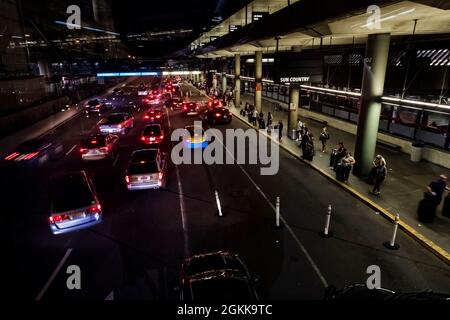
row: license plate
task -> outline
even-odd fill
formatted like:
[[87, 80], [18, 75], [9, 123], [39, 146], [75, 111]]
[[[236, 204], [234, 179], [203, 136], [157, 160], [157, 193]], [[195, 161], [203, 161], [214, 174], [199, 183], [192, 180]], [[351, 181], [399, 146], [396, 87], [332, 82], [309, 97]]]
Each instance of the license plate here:
[[75, 220], [85, 218], [86, 216], [87, 215], [83, 212], [78, 212], [80, 213], [75, 213], [70, 215], [71, 220]]
[[144, 176], [145, 177], [141, 177], [140, 176], [139, 181], [146, 181], [150, 180], [150, 177]]

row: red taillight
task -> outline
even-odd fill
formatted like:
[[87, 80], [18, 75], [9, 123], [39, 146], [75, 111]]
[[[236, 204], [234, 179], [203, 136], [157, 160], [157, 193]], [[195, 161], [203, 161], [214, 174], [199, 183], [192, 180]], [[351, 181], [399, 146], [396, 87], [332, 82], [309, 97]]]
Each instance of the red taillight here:
[[95, 214], [101, 212], [102, 207], [100, 206], [102, 205], [99, 204], [95, 205], [89, 208], [86, 213], [89, 214]]
[[125, 176], [125, 180], [128, 185], [130, 182], [129, 176]]
[[217, 117], [221, 117], [221, 114], [220, 113], [216, 113], [215, 116]]
[[149, 116], [147, 115], [146, 114], [144, 118], [146, 119], [149, 119]]
[[158, 138], [161, 140], [165, 139], [164, 138], [164, 135], [162, 135]]
[[199, 110], [199, 106], [196, 106], [195, 109], [198, 110]]
[[145, 135], [144, 137], [143, 135], [141, 138], [142, 141], [145, 141], [146, 139]]
[[158, 177], [160, 181], [163, 179], [163, 173], [161, 172], [160, 171]]
[[122, 127], [122, 125], [120, 124], [118, 126], [120, 130]]
[[80, 148], [80, 153], [84, 154], [85, 153], [89, 150], [86, 148]]
[[49, 217], [49, 223], [53, 223], [52, 224], [61, 222], [65, 220], [67, 220], [70, 218], [66, 215], [54, 215]]
[[183, 110], [187, 110], [187, 107], [185, 106], [184, 105]]
[[15, 152], [11, 154], [4, 158], [4, 160], [5, 160], [9, 161], [14, 159], [15, 158], [21, 154], [17, 152]]
[[101, 147], [100, 150], [105, 151], [105, 152], [109, 151], [109, 147]]
[[156, 118], [159, 119], [161, 118], [161, 115], [157, 115]]
[[36, 157], [39, 153], [37, 152], [33, 153], [31, 153], [25, 156], [22, 160], [30, 160]]

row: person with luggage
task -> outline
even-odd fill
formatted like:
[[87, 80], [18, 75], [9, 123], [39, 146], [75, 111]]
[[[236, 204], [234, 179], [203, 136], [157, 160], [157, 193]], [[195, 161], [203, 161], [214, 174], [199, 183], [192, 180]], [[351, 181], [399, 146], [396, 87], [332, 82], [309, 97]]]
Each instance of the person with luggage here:
[[447, 178], [444, 174], [440, 175], [438, 179], [432, 182], [427, 186], [427, 190], [433, 197], [433, 198], [437, 208], [442, 201], [442, 197], [445, 190], [449, 191], [450, 189], [447, 185]]
[[296, 141], [300, 141], [303, 134], [303, 126], [304, 128], [303, 122], [299, 119], [298, 119], [296, 131], [297, 135], [297, 137]]
[[308, 132], [305, 136], [304, 138], [306, 141], [304, 144], [303, 153], [302, 158], [305, 160], [312, 161], [315, 154], [314, 143], [314, 135]]
[[336, 178], [340, 181], [344, 182], [348, 182], [349, 176], [353, 166], [356, 162], [354, 158], [350, 152], [347, 152], [346, 155], [337, 166], [336, 174]]
[[326, 148], [327, 143], [330, 138], [330, 136], [328, 132], [326, 127], [324, 127], [322, 132], [321, 133], [319, 137], [320, 142], [321, 140], [322, 148], [322, 153], [324, 153]]
[[387, 174], [387, 170], [386, 166], [384, 162], [380, 162], [375, 169], [374, 184], [374, 185], [373, 189], [371, 193], [378, 196], [379, 194], [380, 196], [380, 191], [382, 182], [384, 181]]
[[273, 121], [273, 117], [271, 112], [268, 112], [267, 121], [267, 126], [268, 128], [272, 126]]
[[284, 126], [282, 120], [279, 120], [277, 128], [278, 128], [279, 138], [279, 142], [282, 142], [282, 138], [283, 128]]

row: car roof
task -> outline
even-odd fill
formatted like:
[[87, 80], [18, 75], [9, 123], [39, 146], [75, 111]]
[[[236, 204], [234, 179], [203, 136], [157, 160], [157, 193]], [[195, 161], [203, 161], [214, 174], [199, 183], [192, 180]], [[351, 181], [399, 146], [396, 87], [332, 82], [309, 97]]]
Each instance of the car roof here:
[[183, 264], [184, 272], [186, 276], [194, 276], [219, 271], [229, 270], [233, 270], [237, 272], [247, 272], [245, 267], [240, 260], [236, 255], [230, 252], [223, 252], [219, 251], [219, 252], [195, 255], [185, 260]]

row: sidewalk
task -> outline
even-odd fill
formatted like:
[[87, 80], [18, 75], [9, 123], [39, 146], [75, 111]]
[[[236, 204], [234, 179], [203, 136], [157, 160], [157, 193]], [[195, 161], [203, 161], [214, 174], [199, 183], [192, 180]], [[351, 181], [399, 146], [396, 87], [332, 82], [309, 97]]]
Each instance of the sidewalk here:
[[[400, 227], [442, 258], [450, 262], [450, 219], [442, 216], [442, 204], [438, 207], [436, 220], [431, 224], [424, 224], [418, 221], [417, 214], [417, 207], [419, 202], [423, 197], [423, 193], [427, 185], [441, 174], [450, 175], [449, 170], [427, 162], [415, 163], [411, 162], [408, 155], [377, 145], [376, 154], [382, 154], [387, 162], [388, 174], [381, 188], [381, 195], [377, 197], [369, 193], [372, 187], [358, 177], [351, 175], [348, 183], [342, 183], [336, 180], [334, 171], [329, 168], [330, 149], [335, 147], [341, 140], [350, 152], [354, 153], [356, 137], [352, 134], [333, 128], [331, 123], [327, 124], [330, 137], [328, 148], [325, 153], [321, 153], [321, 144], [318, 137], [324, 125], [311, 119], [301, 117], [315, 137], [316, 155], [311, 163], [307, 161], [312, 167], [336, 182], [377, 211], [392, 220], [396, 213], [400, 214], [401, 222]], [[302, 155], [297, 143], [287, 137], [287, 111], [274, 111], [274, 104], [263, 98], [262, 103], [262, 110], [266, 119], [269, 110], [273, 115], [275, 124], [282, 119], [285, 129], [282, 146], [298, 158]], [[246, 102], [253, 104], [253, 95], [245, 94], [240, 97], [244, 106]], [[248, 123], [239, 113], [240, 109], [232, 107], [231, 110], [236, 117]]]

